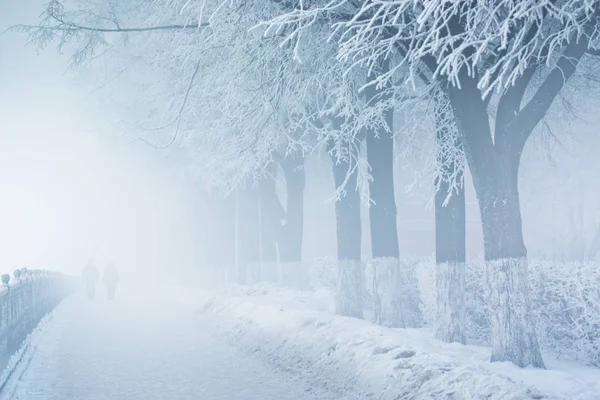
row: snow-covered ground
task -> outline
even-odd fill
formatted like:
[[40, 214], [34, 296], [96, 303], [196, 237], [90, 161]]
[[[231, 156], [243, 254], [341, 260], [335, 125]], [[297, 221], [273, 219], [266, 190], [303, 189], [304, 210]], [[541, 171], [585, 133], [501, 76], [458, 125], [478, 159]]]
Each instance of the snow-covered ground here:
[[428, 330], [383, 328], [365, 321], [337, 316], [333, 312], [333, 299], [331, 293], [325, 290], [314, 292], [298, 292], [263, 285], [249, 288], [233, 287], [208, 299], [196, 299], [204, 320], [211, 319], [232, 342], [242, 347], [248, 347], [278, 365], [286, 367], [337, 392], [353, 393], [363, 399], [552, 399], [586, 400], [600, 399], [600, 370], [557, 361], [546, 355], [547, 370], [521, 369], [507, 363], [489, 363], [490, 352], [488, 348], [445, 343], [435, 340]]
[[600, 370], [559, 362], [546, 356], [547, 370], [521, 369], [506, 363], [489, 363], [488, 348], [443, 343], [433, 339], [427, 330], [384, 328], [365, 321], [337, 316], [333, 312], [333, 299], [330, 291], [303, 292], [280, 289], [267, 285], [253, 287], [230, 287], [219, 292], [206, 290], [165, 288], [147, 293], [122, 293], [115, 303], [108, 303], [101, 297], [92, 303], [78, 294], [66, 300], [46, 318], [27, 340], [27, 346], [15, 358], [16, 363], [0, 394], [0, 400], [201, 399], [349, 399], [504, 399], [554, 399], [585, 400], [600, 399]]
[[237, 349], [213, 334], [208, 321], [195, 315], [195, 309], [174, 297], [158, 291], [146, 295], [139, 293], [127, 295], [122, 290], [114, 303], [107, 303], [102, 296], [93, 303], [78, 295], [65, 300], [30, 336], [17, 364], [0, 395], [1, 400], [102, 400], [115, 399], [132, 400], [139, 399], [150, 400], [221, 399], [225, 400], [306, 399], [352, 399], [320, 387], [298, 375], [270, 365], [265, 361]]

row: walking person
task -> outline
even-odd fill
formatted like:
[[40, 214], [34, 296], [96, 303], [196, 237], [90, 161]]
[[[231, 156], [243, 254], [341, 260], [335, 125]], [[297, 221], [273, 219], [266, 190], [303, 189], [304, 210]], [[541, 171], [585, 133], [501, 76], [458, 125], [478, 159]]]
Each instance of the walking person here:
[[107, 299], [110, 301], [114, 300], [115, 293], [116, 291], [116, 287], [119, 281], [119, 276], [117, 271], [115, 267], [112, 263], [109, 263], [104, 271], [103, 280], [103, 284], [105, 285], [107, 293]]
[[82, 272], [82, 276], [84, 284], [86, 290], [86, 294], [89, 300], [93, 300], [95, 296], [95, 290], [99, 280], [99, 275], [98, 271], [96, 267], [91, 260], [90, 260]]

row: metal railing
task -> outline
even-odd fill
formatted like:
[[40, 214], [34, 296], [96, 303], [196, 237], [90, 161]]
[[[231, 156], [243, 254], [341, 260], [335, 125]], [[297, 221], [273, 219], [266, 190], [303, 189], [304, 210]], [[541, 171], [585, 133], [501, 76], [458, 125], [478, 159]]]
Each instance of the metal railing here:
[[35, 328], [44, 316], [54, 309], [63, 299], [73, 291], [73, 278], [58, 272], [39, 270], [29, 270], [23, 268], [14, 271], [13, 276], [6, 274], [1, 275], [0, 298], [0, 371], [6, 367], [12, 355], [17, 352], [26, 338]]

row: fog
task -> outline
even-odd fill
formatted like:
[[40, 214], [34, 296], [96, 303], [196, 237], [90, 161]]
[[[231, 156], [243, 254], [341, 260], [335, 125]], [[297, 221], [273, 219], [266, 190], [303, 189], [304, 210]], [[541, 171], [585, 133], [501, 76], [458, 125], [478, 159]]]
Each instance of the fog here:
[[[163, 160], [161, 153], [125, 135], [116, 109], [111, 109], [109, 99], [93, 91], [94, 83], [67, 71], [67, 56], [58, 55], [52, 47], [38, 54], [33, 46], [25, 46], [25, 35], [8, 32], [0, 37], [0, 188], [0, 209], [1, 271], [9, 271], [21, 266], [56, 269], [76, 273], [89, 258], [100, 264], [112, 262], [131, 274], [155, 274], [161, 262], [164, 272], [176, 274], [178, 264], [200, 265], [203, 235], [188, 227], [197, 220], [204, 231], [210, 231], [210, 211], [203, 209], [201, 198], [182, 191], [180, 170]], [[548, 153], [543, 133], [537, 133], [527, 145], [521, 172], [521, 191], [525, 241], [531, 255], [535, 257], [560, 257], [578, 228], [589, 243], [595, 233], [599, 199], [598, 191], [584, 183], [598, 180], [599, 170], [596, 152], [589, 150], [598, 145], [598, 117], [586, 103], [578, 110], [583, 117], [569, 126], [552, 126], [559, 137]], [[334, 190], [329, 158], [312, 156], [307, 163], [306, 211], [303, 255], [306, 260], [323, 257], [335, 258], [335, 220], [333, 203], [326, 201]], [[415, 177], [400, 165], [395, 170], [399, 221], [398, 225], [402, 254], [413, 257], [431, 256], [435, 250], [434, 221], [428, 190], [405, 191]], [[477, 204], [470, 177], [467, 177], [467, 254], [472, 260], [482, 255], [482, 237]], [[27, 0], [8, 7], [0, 16], [0, 31], [16, 23], [35, 23], [44, 2]], [[369, 254], [367, 207], [362, 209], [364, 251]], [[158, 244], [160, 232], [171, 239]]]
[[[26, 36], [8, 32], [0, 37], [0, 177], [0, 241], [1, 245], [0, 270], [6, 272], [22, 267], [79, 273], [88, 260], [92, 260], [100, 267], [109, 262], [115, 263], [124, 275], [153, 275], [157, 268], [157, 234], [160, 225], [175, 215], [172, 210], [178, 208], [180, 187], [175, 172], [164, 164], [154, 151], [124, 137], [118, 129], [111, 109], [101, 109], [87, 87], [76, 84], [73, 75], [67, 71], [67, 58], [59, 55], [52, 48], [38, 54], [33, 46], [24, 47]], [[14, 2], [0, 14], [0, 32], [17, 23], [35, 23], [44, 1]]]
[[[34, 400], [93, 399], [332, 399], [460, 397], [463, 392], [474, 398], [600, 398], [600, 340], [596, 331], [600, 323], [600, 154], [599, 7], [570, 0], [560, 10], [550, 2], [389, 2], [173, 1], [6, 0], [0, 15], [0, 274], [14, 274], [0, 285], [0, 397]], [[18, 268], [60, 271], [19, 279]], [[435, 184], [443, 195], [453, 188], [453, 197], [443, 205]]]

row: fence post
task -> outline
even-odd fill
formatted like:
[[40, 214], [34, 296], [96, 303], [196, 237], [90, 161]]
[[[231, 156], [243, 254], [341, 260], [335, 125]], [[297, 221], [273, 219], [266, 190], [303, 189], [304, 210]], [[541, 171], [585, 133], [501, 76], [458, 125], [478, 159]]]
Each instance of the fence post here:
[[27, 336], [35, 327], [44, 316], [55, 308], [59, 302], [72, 292], [72, 277], [59, 273], [21, 268], [13, 271], [13, 278], [7, 274], [1, 275], [0, 296], [0, 370], [5, 368], [11, 356], [20, 348]]
[[[9, 274], [3, 274], [1, 277], [2, 284], [0, 290], [0, 310], [1, 314], [0, 319], [0, 354], [3, 355], [7, 354], [8, 350], [8, 336], [11, 323], [11, 316], [12, 314], [10, 296], [10, 289], [9, 285], [11, 278]], [[4, 362], [4, 355], [1, 360]]]

